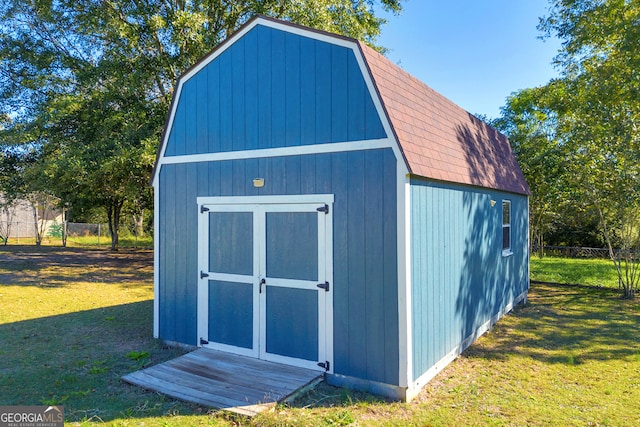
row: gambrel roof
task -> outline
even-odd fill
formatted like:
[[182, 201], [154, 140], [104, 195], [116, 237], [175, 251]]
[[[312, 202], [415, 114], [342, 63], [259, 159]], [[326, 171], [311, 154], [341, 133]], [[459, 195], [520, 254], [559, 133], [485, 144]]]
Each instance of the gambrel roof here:
[[410, 175], [441, 181], [470, 185], [528, 195], [530, 191], [506, 137], [429, 87], [362, 42], [339, 35], [325, 32], [262, 16], [258, 16], [252, 19], [179, 78], [153, 174], [152, 183], [157, 175], [165, 149], [181, 85], [195, 75], [196, 71], [238, 40], [238, 35], [246, 34], [247, 30], [258, 25], [269, 25], [312, 37], [319, 37], [323, 40], [350, 47], [356, 54], [360, 54], [366, 76], [373, 84], [375, 91], [371, 96], [377, 96], [393, 134], [388, 136], [396, 141]]
[[358, 42], [387, 115], [411, 173], [419, 176], [442, 181], [473, 185], [523, 194], [530, 194], [529, 188], [506, 137], [493, 128], [458, 106], [363, 43]]

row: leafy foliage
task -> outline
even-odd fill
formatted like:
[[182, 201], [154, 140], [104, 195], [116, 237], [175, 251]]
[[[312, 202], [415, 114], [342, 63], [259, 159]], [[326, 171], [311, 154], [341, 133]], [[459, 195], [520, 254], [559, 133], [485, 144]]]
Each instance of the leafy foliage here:
[[148, 183], [157, 147], [177, 76], [211, 50], [254, 15], [261, 14], [361, 39], [374, 46], [384, 20], [375, 16], [373, 7], [377, 3], [385, 10], [398, 13], [401, 9], [401, 0], [307, 0], [292, 2], [267, 0], [229, 1], [197, 0], [27, 0], [6, 2], [0, 6], [0, 114], [3, 119], [2, 139], [17, 145], [39, 147], [39, 154], [33, 177], [46, 182], [46, 187], [73, 211], [85, 211], [91, 207], [100, 207], [106, 214], [112, 235], [112, 249], [116, 249], [122, 212], [131, 212], [142, 218], [142, 212], [150, 207], [152, 198]]
[[553, 0], [549, 16], [541, 19], [540, 26], [547, 36], [556, 35], [564, 42], [555, 61], [563, 76], [541, 88], [524, 90], [510, 98], [499, 123], [511, 138], [535, 194], [532, 201], [532, 216], [539, 221], [544, 212], [550, 212], [544, 204], [548, 194], [555, 203], [554, 213], [569, 216], [589, 215], [585, 207], [596, 214], [604, 240], [609, 248], [625, 296], [634, 297], [640, 283], [640, 264], [638, 259], [640, 247], [640, 43], [640, 2], [621, 0]]

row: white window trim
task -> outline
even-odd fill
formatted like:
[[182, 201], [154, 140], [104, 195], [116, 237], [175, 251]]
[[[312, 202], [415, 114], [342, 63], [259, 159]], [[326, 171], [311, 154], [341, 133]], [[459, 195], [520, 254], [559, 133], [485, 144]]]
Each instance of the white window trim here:
[[[512, 219], [511, 200], [507, 199], [503, 199], [501, 205], [502, 209], [501, 216], [501, 235], [502, 245], [504, 245], [504, 228], [507, 227], [509, 228], [509, 248], [502, 248], [502, 256], [505, 257], [513, 255], [512, 246]], [[504, 223], [504, 207], [507, 203], [509, 207], [509, 223], [507, 224]]]

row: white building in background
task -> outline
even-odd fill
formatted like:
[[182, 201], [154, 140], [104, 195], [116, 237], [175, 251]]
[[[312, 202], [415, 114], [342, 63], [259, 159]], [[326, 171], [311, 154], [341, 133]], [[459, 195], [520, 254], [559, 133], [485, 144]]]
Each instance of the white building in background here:
[[53, 203], [43, 203], [34, 197], [33, 200], [26, 199], [17, 199], [10, 204], [6, 204], [3, 195], [0, 195], [0, 241], [4, 240], [8, 229], [9, 240], [24, 238], [35, 238], [37, 230], [41, 231], [43, 236], [47, 236], [53, 224], [61, 224], [63, 219], [61, 210], [54, 208]]

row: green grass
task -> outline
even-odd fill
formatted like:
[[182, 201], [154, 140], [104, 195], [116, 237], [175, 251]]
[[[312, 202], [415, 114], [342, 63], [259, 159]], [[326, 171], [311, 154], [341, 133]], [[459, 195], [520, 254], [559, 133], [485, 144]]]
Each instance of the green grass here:
[[[111, 244], [111, 239], [109, 235], [100, 237], [96, 236], [69, 236], [67, 239], [67, 247], [84, 248], [110, 248]], [[153, 248], [153, 238], [150, 234], [137, 238], [131, 235], [123, 235], [119, 237], [119, 248]], [[35, 245], [35, 238], [19, 238], [11, 237], [8, 245], [12, 246]], [[42, 245], [47, 246], [62, 247], [62, 242], [60, 238], [46, 236], [43, 240]]]
[[613, 288], [618, 289], [618, 280], [616, 270], [612, 261], [607, 259], [577, 259], [547, 256], [541, 259], [536, 256], [532, 256], [530, 260], [530, 272], [532, 281], [566, 284], [575, 284]]
[[49, 247], [11, 246], [0, 250], [0, 405], [63, 404], [68, 425], [157, 426], [248, 425], [262, 426], [419, 425], [510, 425], [627, 426], [640, 425], [640, 414], [637, 410], [640, 393], [640, 302], [620, 299], [615, 291], [606, 288], [533, 285], [527, 306], [519, 306], [434, 378], [411, 404], [388, 402], [364, 393], [356, 393], [322, 384], [289, 406], [284, 405], [251, 420], [180, 402], [121, 382], [121, 375], [182, 355], [182, 351], [168, 348], [152, 338], [152, 253], [147, 250], [124, 250], [116, 254], [105, 250]]

